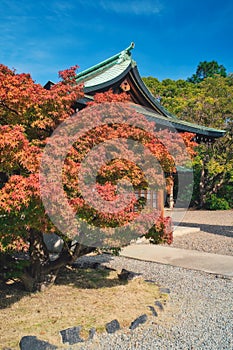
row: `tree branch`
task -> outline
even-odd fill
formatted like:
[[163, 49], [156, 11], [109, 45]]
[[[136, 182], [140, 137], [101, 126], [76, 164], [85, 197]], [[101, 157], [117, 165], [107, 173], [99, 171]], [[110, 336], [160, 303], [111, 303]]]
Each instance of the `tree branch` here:
[[45, 272], [46, 274], [59, 269], [64, 266], [72, 263], [80, 257], [87, 254], [92, 252], [95, 251], [96, 247], [90, 247], [77, 243], [73, 252], [67, 249], [66, 249], [62, 252], [58, 259], [51, 261], [42, 268], [44, 274]]
[[0, 106], [1, 106], [11, 112], [17, 115], [18, 117], [20, 115], [17, 111], [7, 105], [2, 101], [0, 101]]

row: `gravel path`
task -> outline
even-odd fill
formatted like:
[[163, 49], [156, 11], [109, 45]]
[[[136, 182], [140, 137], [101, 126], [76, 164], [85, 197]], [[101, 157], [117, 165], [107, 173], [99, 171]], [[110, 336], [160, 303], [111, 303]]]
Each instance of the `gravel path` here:
[[[142, 273], [145, 278], [154, 280], [160, 285], [170, 289], [170, 299], [167, 308], [161, 315], [160, 323], [156, 319], [133, 331], [126, 330], [118, 332], [112, 335], [104, 334], [96, 336], [93, 341], [89, 341], [84, 345], [78, 345], [71, 348], [82, 350], [131, 350], [135, 349], [142, 350], [223, 350], [233, 350], [233, 279], [209, 274], [202, 272], [165, 265], [120, 257], [113, 257], [109, 255], [102, 255], [90, 258], [85, 257], [82, 259], [93, 259], [102, 262], [108, 266], [118, 269], [124, 268], [138, 273]], [[233, 211], [188, 211], [183, 220], [182, 225], [201, 227], [201, 232], [180, 237], [176, 237], [172, 246], [181, 248], [192, 249], [228, 255], [233, 255]]]
[[233, 350], [233, 280], [221, 278], [216, 276], [196, 271], [187, 270], [167, 265], [134, 260], [121, 257], [100, 256], [93, 259], [100, 261], [108, 259], [107, 265], [118, 269], [125, 268], [143, 274], [146, 279], [152, 279], [162, 286], [169, 288], [171, 292], [170, 299], [167, 309], [162, 314], [162, 318], [158, 324], [150, 322], [144, 326], [132, 331], [126, 330], [120, 331], [112, 335], [105, 334], [98, 336], [92, 341], [88, 342], [84, 345], [79, 345], [72, 348], [73, 349], [92, 350], [127, 350], [125, 349], [154, 350], [180, 349], [189, 350], [221, 350], [225, 349], [229, 350]]
[[[200, 210], [196, 211], [190, 210], [185, 215], [181, 223], [182, 226], [187, 226], [200, 227], [201, 232], [186, 234], [184, 236], [176, 237], [175, 236], [174, 241], [171, 247], [197, 250], [212, 253], [225, 255], [229, 255], [233, 256], [233, 210], [223, 211], [208, 211]], [[169, 215], [169, 212], [166, 214]]]

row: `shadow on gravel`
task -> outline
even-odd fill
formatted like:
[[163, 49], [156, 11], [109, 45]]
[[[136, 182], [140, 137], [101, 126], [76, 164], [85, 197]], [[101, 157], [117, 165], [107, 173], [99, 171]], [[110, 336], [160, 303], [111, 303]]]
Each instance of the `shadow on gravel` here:
[[199, 227], [201, 231], [202, 231], [213, 234], [218, 235], [229, 237], [232, 237], [233, 239], [233, 226], [229, 226], [213, 225], [202, 224], [198, 223], [199, 224], [192, 223], [182, 222], [182, 226], [187, 227]]

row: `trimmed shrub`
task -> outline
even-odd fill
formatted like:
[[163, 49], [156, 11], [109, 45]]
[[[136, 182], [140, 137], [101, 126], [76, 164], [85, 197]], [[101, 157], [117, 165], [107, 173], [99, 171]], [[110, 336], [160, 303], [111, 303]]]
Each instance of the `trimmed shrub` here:
[[226, 199], [217, 197], [217, 195], [215, 194], [211, 194], [213, 195], [210, 195], [206, 202], [207, 209], [214, 210], [226, 210], [230, 209], [230, 206], [227, 200]]

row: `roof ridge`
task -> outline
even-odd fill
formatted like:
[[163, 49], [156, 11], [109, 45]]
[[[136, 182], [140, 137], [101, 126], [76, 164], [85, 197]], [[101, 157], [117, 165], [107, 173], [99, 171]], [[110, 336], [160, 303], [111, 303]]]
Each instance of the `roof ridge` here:
[[101, 62], [81, 72], [76, 75], [76, 80], [78, 80], [84, 77], [85, 76], [89, 75], [94, 72], [101, 70], [108, 67], [112, 65], [118, 60], [117, 64], [118, 63], [120, 63], [123, 61], [127, 58], [131, 57], [131, 53], [130, 52], [135, 46], [134, 42], [130, 42], [132, 43], [125, 49], [120, 52]]

